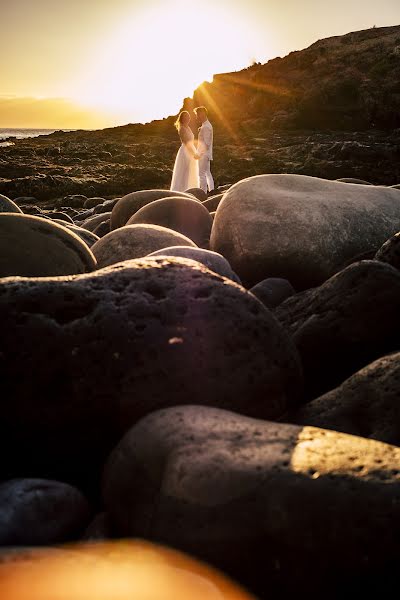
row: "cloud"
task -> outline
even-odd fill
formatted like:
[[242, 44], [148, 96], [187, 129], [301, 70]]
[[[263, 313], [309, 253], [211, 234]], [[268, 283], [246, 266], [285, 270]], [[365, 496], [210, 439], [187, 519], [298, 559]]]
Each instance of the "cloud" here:
[[92, 109], [80, 106], [72, 101], [64, 98], [46, 98], [20, 97], [5, 95], [0, 95], [0, 128], [14, 128], [85, 129], [92, 129], [106, 127], [120, 124], [115, 116]]

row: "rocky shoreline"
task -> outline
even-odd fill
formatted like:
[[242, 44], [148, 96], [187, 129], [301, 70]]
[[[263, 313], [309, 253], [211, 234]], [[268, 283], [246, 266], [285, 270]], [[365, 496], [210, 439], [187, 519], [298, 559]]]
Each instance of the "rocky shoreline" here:
[[[12, 199], [25, 198], [19, 202], [25, 204], [34, 203], [47, 207], [68, 206], [68, 201], [63, 202], [64, 198], [71, 195], [111, 199], [136, 190], [154, 188], [169, 189], [173, 165], [179, 143], [170, 118], [144, 126], [132, 125], [91, 132], [60, 132], [36, 138], [14, 141], [14, 145], [0, 147], [0, 193]], [[259, 127], [257, 122], [243, 124], [235, 140], [224, 129], [217, 127], [215, 133], [215, 159], [212, 166], [216, 186], [231, 184], [246, 177], [264, 173], [290, 173], [308, 175], [329, 179], [351, 177], [366, 180], [377, 185], [392, 185], [400, 183], [400, 130], [386, 131], [335, 132], [331, 131], [282, 131]]]

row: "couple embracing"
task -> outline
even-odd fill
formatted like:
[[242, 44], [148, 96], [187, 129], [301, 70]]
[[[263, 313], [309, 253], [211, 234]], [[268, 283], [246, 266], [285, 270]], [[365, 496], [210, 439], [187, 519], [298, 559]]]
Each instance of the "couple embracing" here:
[[197, 146], [195, 144], [193, 132], [189, 126], [190, 120], [190, 114], [186, 111], [181, 111], [175, 123], [180, 138], [182, 143], [177, 154], [173, 171], [172, 180], [170, 189], [176, 191], [185, 191], [192, 188], [199, 187], [206, 192], [214, 189], [214, 183], [210, 168], [210, 161], [213, 160], [213, 129], [211, 124], [208, 119], [208, 115], [206, 107], [202, 106], [194, 109], [194, 112], [198, 121], [201, 125], [199, 128]]

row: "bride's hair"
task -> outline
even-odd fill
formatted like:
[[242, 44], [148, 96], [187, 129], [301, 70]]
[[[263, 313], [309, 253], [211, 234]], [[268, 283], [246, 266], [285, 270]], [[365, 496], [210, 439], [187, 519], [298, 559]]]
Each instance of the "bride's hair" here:
[[175, 121], [174, 125], [179, 132], [179, 130], [182, 124], [182, 119], [183, 115], [188, 115], [190, 118], [189, 112], [185, 110], [184, 110], [180, 112], [176, 121]]

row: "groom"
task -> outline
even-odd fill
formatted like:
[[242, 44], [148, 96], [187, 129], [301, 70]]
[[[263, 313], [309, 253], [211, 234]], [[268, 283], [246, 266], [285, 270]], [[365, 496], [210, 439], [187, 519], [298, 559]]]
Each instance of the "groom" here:
[[197, 156], [199, 160], [199, 187], [207, 193], [207, 187], [209, 191], [214, 190], [214, 183], [210, 168], [210, 161], [213, 160], [213, 128], [208, 119], [208, 113], [206, 107], [201, 106], [194, 109], [194, 112], [200, 125], [198, 135]]

